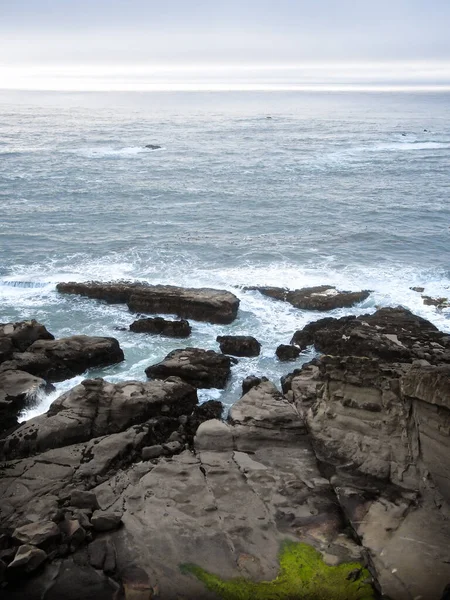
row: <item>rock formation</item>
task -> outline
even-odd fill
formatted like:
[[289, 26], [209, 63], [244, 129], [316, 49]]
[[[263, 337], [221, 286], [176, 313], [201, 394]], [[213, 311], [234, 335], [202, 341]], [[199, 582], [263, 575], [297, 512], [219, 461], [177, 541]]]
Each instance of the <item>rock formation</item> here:
[[260, 355], [261, 344], [253, 336], [240, 336], [228, 335], [226, 336], [218, 336], [216, 340], [219, 344], [222, 353], [240, 357], [251, 357]]
[[130, 326], [130, 331], [138, 333], [144, 333], [161, 335], [178, 338], [187, 338], [191, 333], [191, 327], [188, 321], [183, 319], [174, 321], [164, 319], [160, 317], [156, 317], [154, 318], [144, 318], [134, 321]]
[[337, 290], [334, 286], [323, 285], [323, 286], [308, 287], [297, 290], [289, 290], [284, 288], [272, 287], [247, 287], [246, 290], [254, 290], [258, 291], [262, 294], [278, 300], [286, 301], [298, 309], [320, 311], [327, 311], [339, 308], [348, 308], [367, 299], [371, 292], [367, 290], [355, 292]]
[[239, 305], [239, 300], [235, 295], [228, 291], [205, 288], [184, 288], [172, 286], [154, 285], [149, 285], [142, 283], [135, 283], [113, 282], [109, 283], [97, 282], [77, 283], [72, 282], [57, 284], [57, 290], [62, 293], [73, 294], [103, 300], [109, 303], [126, 303], [131, 311], [155, 314], [174, 314], [178, 317], [221, 324], [229, 324], [236, 318]]

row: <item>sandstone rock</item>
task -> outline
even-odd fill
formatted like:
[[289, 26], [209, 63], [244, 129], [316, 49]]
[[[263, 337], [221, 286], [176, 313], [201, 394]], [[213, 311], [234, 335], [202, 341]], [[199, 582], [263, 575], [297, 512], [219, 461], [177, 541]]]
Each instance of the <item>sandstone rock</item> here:
[[47, 554], [43, 550], [28, 544], [24, 544], [19, 547], [13, 561], [8, 566], [8, 570], [20, 570], [26, 573], [30, 573], [36, 570], [47, 558]]
[[142, 456], [143, 460], [149, 460], [157, 458], [164, 454], [164, 450], [162, 445], [153, 445], [155, 446], [144, 447], [142, 450]]
[[177, 376], [194, 386], [198, 388], [224, 388], [231, 373], [231, 361], [229, 357], [215, 352], [196, 348], [187, 348], [170, 352], [163, 361], [154, 365], [148, 367], [145, 371], [149, 378], [162, 379], [172, 376]]
[[199, 426], [196, 434], [194, 443], [197, 450], [206, 450], [223, 451], [232, 450], [234, 446], [232, 428], [226, 423], [217, 419], [206, 421]]
[[3, 440], [0, 456], [24, 456], [37, 452], [85, 441], [107, 434], [123, 431], [135, 423], [141, 423], [153, 417], [163, 416], [176, 418], [183, 414], [191, 414], [197, 402], [196, 389], [176, 378], [170, 378], [166, 381], [109, 383], [101, 379], [86, 380], [54, 401], [47, 413], [29, 420]]
[[403, 308], [383, 308], [370, 315], [344, 317], [340, 319], [326, 318], [309, 324], [302, 330], [296, 332], [290, 341], [303, 349], [312, 344], [322, 353], [343, 356], [349, 355], [374, 358], [397, 362], [411, 362], [416, 359], [428, 358], [432, 363], [450, 362], [450, 336], [442, 333], [431, 323]]
[[174, 321], [166, 320], [160, 317], [156, 317], [154, 318], [147, 318], [134, 321], [130, 326], [130, 331], [138, 333], [145, 333], [163, 335], [170, 337], [183, 338], [189, 337], [191, 333], [191, 327], [188, 321], [183, 319], [183, 320]]
[[58, 540], [60, 536], [60, 531], [57, 525], [51, 521], [42, 521], [40, 522], [35, 522], [16, 528], [13, 533], [13, 538], [22, 544], [37, 546], [46, 546]]
[[203, 288], [184, 288], [158, 285], [154, 286], [141, 283], [124, 283], [118, 282], [106, 283], [98, 282], [76, 283], [58, 283], [57, 290], [62, 293], [76, 294], [103, 300], [110, 303], [127, 303], [131, 311], [158, 314], [175, 314], [179, 317], [224, 324], [230, 323], [236, 318], [239, 305], [239, 301], [235, 295], [228, 291]]
[[247, 290], [254, 290], [258, 291], [262, 294], [278, 300], [282, 300], [291, 304], [296, 308], [305, 310], [326, 311], [332, 310], [338, 308], [348, 308], [367, 299], [371, 292], [366, 290], [357, 292], [339, 291], [333, 286], [323, 285], [324, 286], [309, 287], [296, 290], [289, 290], [284, 288], [268, 287], [248, 287]]
[[233, 336], [229, 335], [227, 336], [218, 336], [216, 341], [219, 343], [221, 352], [225, 354], [242, 357], [251, 357], [260, 355], [261, 344], [253, 336]]
[[170, 456], [171, 455], [176, 454], [182, 451], [184, 448], [183, 444], [178, 441], [172, 441], [162, 445], [165, 454]]
[[15, 369], [25, 371], [53, 382], [71, 378], [84, 372], [90, 368], [114, 364], [124, 360], [123, 352], [115, 338], [108, 338], [84, 336], [74, 336], [55, 340], [39, 340], [35, 342], [24, 353], [14, 353], [11, 360], [3, 363], [2, 370]]
[[301, 352], [300, 348], [294, 345], [287, 345], [283, 344], [278, 346], [276, 350], [276, 355], [280, 361], [288, 361], [297, 359]]
[[116, 566], [116, 554], [114, 546], [110, 539], [104, 538], [95, 540], [88, 546], [89, 563], [96, 569], [104, 570], [107, 573], [114, 573]]
[[113, 512], [97, 510], [93, 514], [91, 520], [94, 530], [101, 532], [110, 531], [116, 529], [120, 526], [122, 519], [122, 514], [118, 512]]
[[0, 372], [0, 432], [17, 425], [17, 415], [25, 408], [33, 404], [40, 392], [51, 392], [56, 388], [42, 379], [31, 375], [23, 371], [11, 370]]
[[77, 519], [65, 519], [59, 524], [59, 528], [63, 536], [63, 541], [69, 543], [71, 551], [75, 551], [85, 540], [86, 536], [86, 532]]
[[99, 508], [98, 502], [96, 496], [94, 492], [83, 490], [73, 490], [70, 496], [70, 505], [79, 508], [85, 508], [89, 509], [94, 510]]

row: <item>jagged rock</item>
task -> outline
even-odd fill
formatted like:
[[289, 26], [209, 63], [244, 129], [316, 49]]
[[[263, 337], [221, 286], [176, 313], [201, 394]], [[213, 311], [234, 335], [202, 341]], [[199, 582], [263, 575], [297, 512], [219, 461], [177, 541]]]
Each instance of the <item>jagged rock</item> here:
[[[53, 340], [54, 336], [41, 324], [34, 320], [20, 322], [0, 324], [0, 347], [4, 348], [0, 353], [0, 362], [11, 357], [13, 352], [23, 352], [37, 340]], [[5, 352], [5, 348], [10, 350]]]
[[282, 344], [277, 347], [276, 351], [276, 355], [280, 361], [288, 361], [297, 359], [301, 352], [300, 348], [294, 345], [288, 345]]
[[85, 508], [95, 510], [99, 508], [98, 502], [95, 493], [89, 491], [83, 490], [73, 490], [70, 496], [70, 505], [79, 508]]
[[40, 522], [35, 522], [16, 528], [13, 533], [12, 537], [21, 544], [37, 546], [47, 546], [60, 538], [60, 531], [57, 525], [51, 521], [38, 521]]
[[144, 447], [142, 450], [142, 459], [145, 460], [149, 460], [157, 458], [164, 454], [164, 450], [162, 445], [152, 445], [154, 446]]
[[194, 388], [177, 378], [170, 378], [164, 381], [109, 383], [101, 379], [86, 380], [54, 401], [47, 413], [29, 420], [3, 440], [0, 455], [11, 457], [25, 456], [36, 452], [89, 440], [107, 434], [123, 431], [135, 423], [140, 423], [163, 414], [167, 417], [177, 417], [183, 414], [191, 414], [197, 402], [197, 394]]
[[450, 307], [450, 304], [448, 298], [442, 297], [435, 298], [428, 296], [422, 296], [424, 305], [433, 306], [434, 306], [440, 309]]
[[156, 317], [154, 318], [145, 318], [134, 321], [130, 326], [130, 331], [138, 333], [145, 333], [163, 335], [170, 337], [183, 338], [189, 337], [191, 333], [191, 327], [188, 321], [183, 319], [182, 320], [174, 321], [167, 320], [160, 317]]
[[113, 512], [97, 510], [93, 514], [91, 520], [94, 530], [101, 532], [109, 531], [116, 529], [120, 526], [122, 519], [122, 514], [118, 512]]
[[239, 305], [239, 300], [235, 295], [228, 291], [205, 288], [184, 288], [158, 285], [154, 286], [141, 283], [135, 283], [113, 282], [109, 283], [95, 282], [75, 283], [58, 283], [57, 290], [62, 293], [76, 294], [105, 301], [111, 303], [126, 303], [131, 311], [158, 314], [174, 314], [181, 318], [192, 319], [214, 323], [226, 324], [230, 323], [236, 318]]
[[334, 286], [324, 285], [322, 286], [309, 287], [296, 290], [289, 290], [284, 288], [270, 287], [247, 287], [246, 290], [254, 290], [258, 291], [262, 294], [278, 300], [286, 301], [291, 304], [296, 308], [305, 310], [326, 311], [332, 310], [338, 308], [349, 308], [360, 302], [365, 300], [370, 296], [370, 291], [366, 290], [357, 292], [343, 291], [338, 291]]
[[64, 380], [83, 373], [90, 368], [114, 364], [124, 360], [124, 354], [115, 338], [92, 337], [82, 335], [54, 340], [39, 340], [35, 342], [24, 353], [14, 353], [11, 360], [2, 364], [1, 370], [17, 369], [28, 372], [52, 382]]
[[50, 392], [55, 389], [53, 385], [49, 384], [44, 380], [23, 371], [14, 370], [0, 371], [0, 432], [17, 425], [17, 416], [25, 407], [32, 405], [35, 401], [40, 392]]
[[202, 349], [194, 348], [187, 348], [185, 349], [175, 350], [169, 353], [162, 362], [149, 366], [145, 371], [149, 378], [162, 379], [172, 376], [177, 376], [194, 386], [198, 388], [224, 388], [231, 373], [231, 361], [229, 357], [215, 352], [211, 350], [207, 351]]
[[245, 395], [251, 388], [256, 386], [260, 384], [261, 382], [265, 382], [269, 380], [265, 377], [249, 376], [243, 380], [242, 385], [242, 395]]
[[442, 333], [434, 325], [422, 318], [414, 315], [406, 309], [398, 307], [396, 308], [383, 308], [370, 315], [344, 317], [340, 319], [326, 318], [309, 324], [302, 330], [296, 332], [290, 342], [303, 349], [313, 344], [317, 350], [324, 353], [341, 356], [349, 355], [373, 358], [396, 362], [411, 362], [416, 359], [426, 359], [433, 363], [450, 362], [450, 336]]
[[251, 357], [260, 355], [261, 344], [253, 336], [233, 336], [229, 335], [227, 336], [218, 336], [216, 340], [219, 343], [221, 352], [225, 354], [242, 357]]
[[36, 570], [47, 558], [47, 554], [43, 550], [28, 544], [24, 544], [19, 547], [13, 561], [8, 566], [8, 570], [20, 570], [26, 573], [30, 573]]

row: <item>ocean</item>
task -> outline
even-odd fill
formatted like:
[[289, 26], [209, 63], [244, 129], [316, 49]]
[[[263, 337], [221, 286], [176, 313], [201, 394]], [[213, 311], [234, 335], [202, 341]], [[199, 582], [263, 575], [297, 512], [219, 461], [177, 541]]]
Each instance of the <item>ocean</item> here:
[[[274, 381], [313, 357], [308, 351], [293, 363], [279, 363], [273, 354], [280, 343], [288, 343], [294, 331], [324, 314], [297, 310], [289, 305], [242, 289], [252, 284], [295, 288], [328, 283], [347, 290], [371, 289], [373, 294], [360, 306], [330, 312], [331, 316], [372, 312], [379, 306], [404, 306], [450, 332], [450, 311], [424, 305], [420, 294], [409, 288], [422, 285], [427, 295], [450, 297], [450, 92], [361, 92], [356, 90], [343, 92], [133, 92], [77, 93], [0, 91], [0, 322], [36, 318], [57, 337], [79, 334], [116, 336], [125, 352], [125, 362], [57, 384], [57, 390], [24, 414], [24, 419], [43, 412], [58, 395], [88, 376], [101, 376], [111, 381], [145, 378], [145, 367], [162, 359], [171, 349], [189, 346], [218, 350], [217, 334], [252, 334], [263, 344], [260, 358], [240, 358], [226, 390], [200, 390], [199, 399], [220, 398], [228, 407], [239, 397], [242, 379], [249, 374], [265, 375]], [[228, 288], [241, 298], [240, 316], [231, 326], [193, 322], [192, 338], [182, 341], [119, 330], [135, 320], [125, 307], [57, 294], [55, 287], [59, 281], [126, 279], [194, 287]], [[158, 150], [145, 149], [146, 144], [160, 145]]]

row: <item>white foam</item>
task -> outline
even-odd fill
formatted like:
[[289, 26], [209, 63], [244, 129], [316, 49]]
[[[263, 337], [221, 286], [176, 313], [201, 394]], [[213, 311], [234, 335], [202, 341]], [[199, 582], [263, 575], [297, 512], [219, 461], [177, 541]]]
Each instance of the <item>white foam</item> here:
[[148, 154], [156, 151], [140, 146], [134, 146], [118, 148], [110, 146], [103, 146], [105, 147], [100, 147], [78, 148], [69, 150], [70, 153], [85, 157], [86, 158], [97, 158], [120, 157], [133, 157], [142, 154]]

